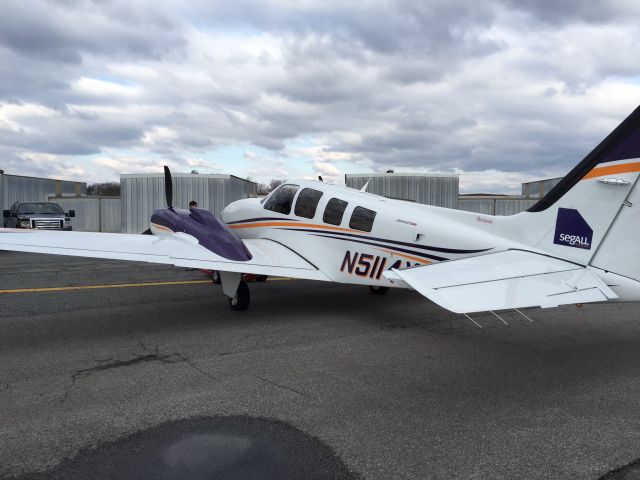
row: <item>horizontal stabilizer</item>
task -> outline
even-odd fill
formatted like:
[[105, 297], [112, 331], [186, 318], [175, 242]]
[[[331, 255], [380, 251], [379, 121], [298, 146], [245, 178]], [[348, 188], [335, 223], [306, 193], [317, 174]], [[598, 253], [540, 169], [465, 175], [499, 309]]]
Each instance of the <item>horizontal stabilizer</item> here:
[[400, 280], [437, 304], [455, 313], [465, 313], [531, 307], [554, 307], [565, 304], [598, 302], [616, 298], [616, 294], [594, 274], [590, 268], [532, 252], [515, 250], [501, 252], [402, 270], [392, 270], [384, 275], [391, 279]]

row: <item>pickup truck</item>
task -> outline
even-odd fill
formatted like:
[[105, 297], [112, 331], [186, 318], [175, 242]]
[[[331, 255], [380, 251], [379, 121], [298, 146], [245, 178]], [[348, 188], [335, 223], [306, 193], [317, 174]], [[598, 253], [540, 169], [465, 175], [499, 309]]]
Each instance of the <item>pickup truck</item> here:
[[72, 230], [71, 218], [75, 216], [75, 210], [70, 210], [67, 214], [57, 203], [47, 202], [15, 202], [10, 210], [3, 210], [4, 226], [6, 228], [38, 229], [57, 230]]

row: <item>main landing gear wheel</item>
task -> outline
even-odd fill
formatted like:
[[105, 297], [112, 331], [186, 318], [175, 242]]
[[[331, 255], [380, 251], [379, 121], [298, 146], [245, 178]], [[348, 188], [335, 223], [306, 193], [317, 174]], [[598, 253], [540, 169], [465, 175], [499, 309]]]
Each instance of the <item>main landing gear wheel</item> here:
[[229, 304], [232, 310], [237, 311], [243, 311], [247, 309], [250, 304], [250, 291], [245, 281], [241, 281], [238, 286], [236, 293], [234, 297], [228, 297]]
[[389, 291], [389, 287], [373, 286], [369, 286], [370, 292], [375, 295], [384, 295]]
[[213, 283], [216, 284], [221, 284], [221, 281], [220, 272], [216, 270], [213, 270], [212, 273], [211, 278]]

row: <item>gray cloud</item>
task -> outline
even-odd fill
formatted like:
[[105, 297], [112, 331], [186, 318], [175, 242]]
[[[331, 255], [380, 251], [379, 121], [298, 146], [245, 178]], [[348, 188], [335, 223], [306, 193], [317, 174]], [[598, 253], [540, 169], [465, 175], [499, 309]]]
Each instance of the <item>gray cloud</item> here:
[[602, 24], [616, 20], [627, 20], [631, 17], [640, 14], [640, 5], [633, 0], [594, 0], [587, 2], [576, 2], [572, 0], [503, 0], [508, 7], [517, 9], [530, 14], [543, 21], [554, 25], [566, 23], [586, 22]]
[[56, 169], [80, 165], [87, 157], [122, 150], [165, 157], [177, 162], [228, 145], [255, 145], [274, 152], [274, 158], [286, 158], [289, 143], [314, 138], [323, 146], [306, 162], [326, 168], [334, 159], [379, 170], [390, 168], [479, 171], [494, 169], [543, 176], [564, 173], [605, 136], [640, 100], [640, 72], [634, 60], [640, 14], [634, 3], [600, 0], [594, 3], [490, 1], [373, 1], [368, 3], [259, 1], [213, 2], [70, 0], [62, 2], [8, 0], [0, 8], [0, 151], [11, 167], [39, 175], [46, 167], [42, 155], [56, 156]]
[[153, 2], [100, 1], [81, 0], [59, 3], [34, 0], [9, 0], [2, 3], [0, 19], [0, 42], [4, 47], [28, 56], [61, 63], [81, 63], [83, 54], [102, 55], [112, 58], [121, 55], [128, 56], [160, 58], [170, 50], [183, 45], [179, 27], [171, 15], [160, 13]]

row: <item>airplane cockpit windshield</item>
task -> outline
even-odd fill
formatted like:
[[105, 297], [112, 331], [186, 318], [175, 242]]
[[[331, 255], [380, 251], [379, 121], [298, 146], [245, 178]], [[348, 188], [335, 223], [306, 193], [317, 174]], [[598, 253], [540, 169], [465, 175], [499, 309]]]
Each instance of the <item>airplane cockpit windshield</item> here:
[[284, 184], [277, 188], [268, 198], [264, 204], [264, 208], [277, 213], [290, 214], [294, 198], [299, 186], [290, 184]]

